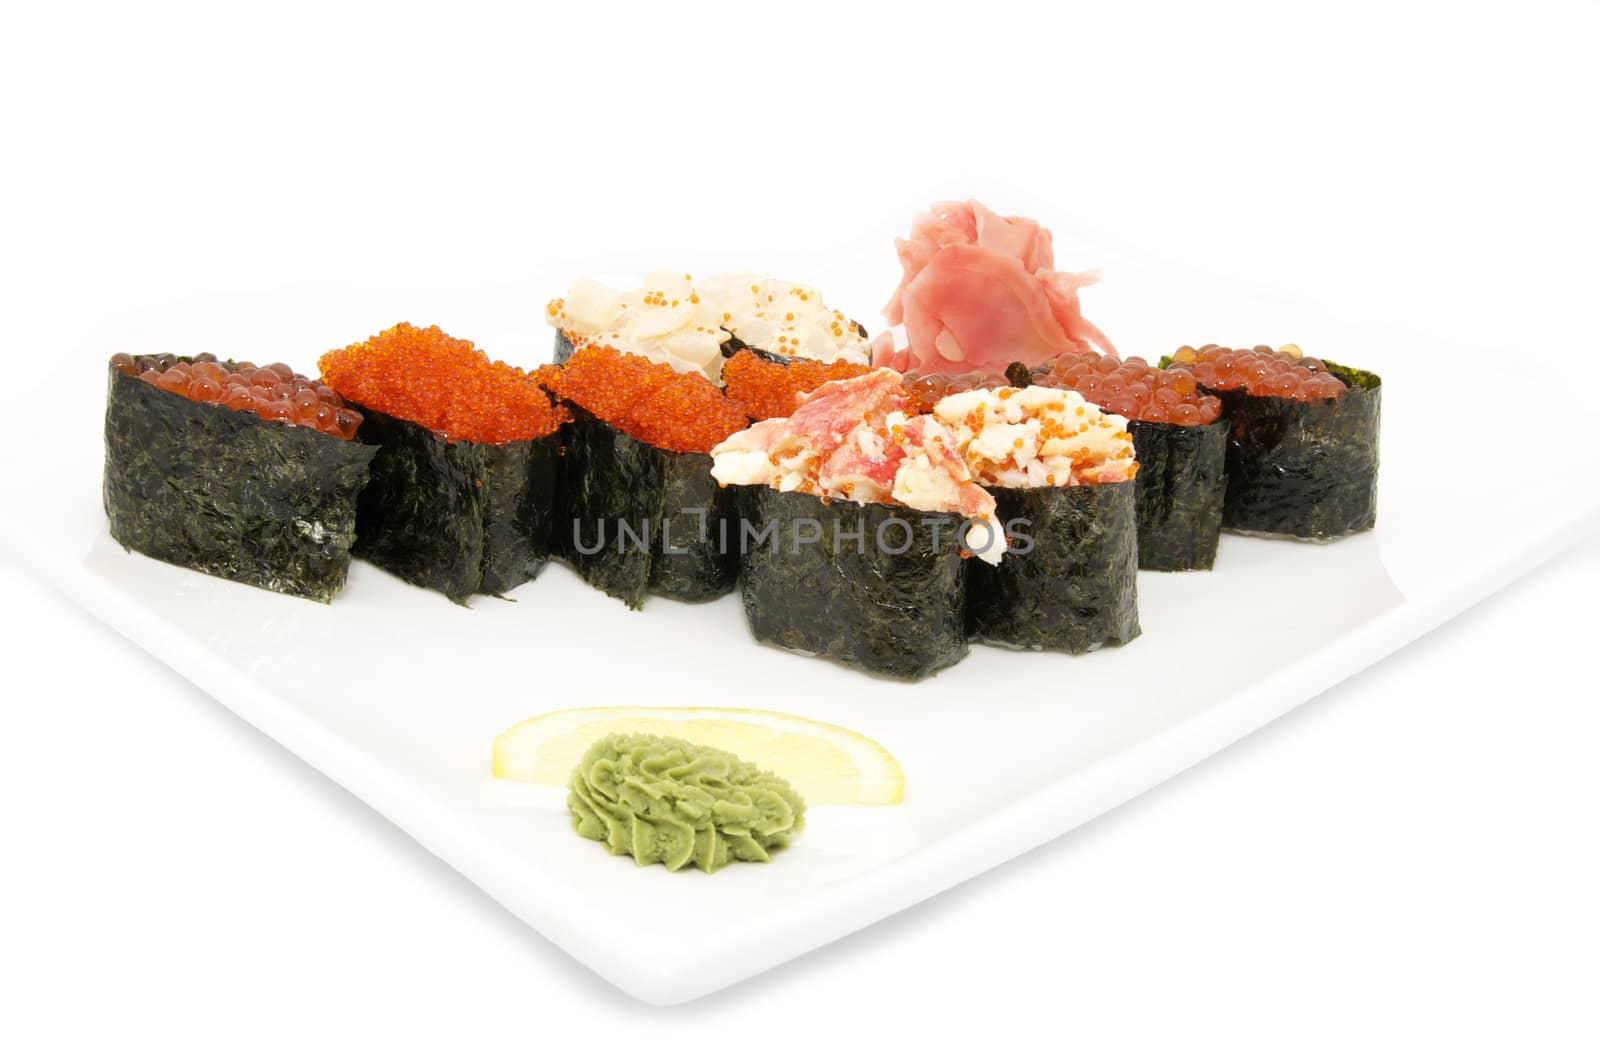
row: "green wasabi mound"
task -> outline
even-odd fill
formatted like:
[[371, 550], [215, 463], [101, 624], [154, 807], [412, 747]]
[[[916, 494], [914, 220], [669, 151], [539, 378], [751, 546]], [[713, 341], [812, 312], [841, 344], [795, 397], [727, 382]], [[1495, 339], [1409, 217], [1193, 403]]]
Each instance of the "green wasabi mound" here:
[[601, 739], [588, 749], [571, 777], [568, 805], [578, 835], [604, 844], [612, 855], [631, 854], [639, 866], [658, 862], [675, 871], [692, 864], [709, 873], [735, 861], [770, 862], [772, 850], [784, 847], [804, 825], [804, 800], [784, 780], [726, 752], [672, 738], [640, 734], [612, 734]]

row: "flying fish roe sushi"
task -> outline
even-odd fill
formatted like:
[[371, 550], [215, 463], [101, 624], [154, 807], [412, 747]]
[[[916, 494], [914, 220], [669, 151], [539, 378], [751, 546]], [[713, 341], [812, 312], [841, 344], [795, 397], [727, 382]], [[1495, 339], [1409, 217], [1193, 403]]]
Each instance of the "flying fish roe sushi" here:
[[811, 392], [829, 381], [855, 378], [872, 371], [871, 366], [841, 359], [831, 362], [794, 357], [787, 365], [745, 351], [740, 351], [727, 361], [722, 370], [727, 395], [743, 405], [752, 421], [791, 416], [799, 404], [801, 394]]
[[450, 440], [490, 444], [500, 444], [541, 438], [555, 431], [570, 415], [552, 404], [533, 376], [505, 363], [492, 360], [469, 341], [451, 337], [435, 326], [420, 328], [401, 323], [367, 340], [323, 355], [318, 364], [326, 381], [336, 392], [361, 405], [422, 426]]
[[608, 347], [591, 346], [578, 349], [564, 365], [540, 367], [536, 378], [554, 394], [649, 445], [681, 453], [709, 453], [712, 447], [750, 423], [744, 406], [727, 395], [707, 378], [695, 373], [680, 373], [666, 365]]

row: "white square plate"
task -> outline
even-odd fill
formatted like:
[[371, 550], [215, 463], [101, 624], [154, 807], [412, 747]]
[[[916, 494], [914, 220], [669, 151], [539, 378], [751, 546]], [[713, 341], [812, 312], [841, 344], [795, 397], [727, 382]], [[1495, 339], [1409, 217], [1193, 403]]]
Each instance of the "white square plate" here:
[[[12, 464], [0, 533], [81, 604], [390, 818], [548, 938], [627, 992], [654, 1003], [681, 1002], [729, 985], [900, 910], [1056, 836], [1161, 782], [1429, 630], [1600, 525], [1600, 498], [1562, 459], [1586, 451], [1578, 416], [1517, 424], [1527, 414], [1487, 400], [1467, 365], [1433, 380], [1444, 358], [1309, 318], [1304, 309], [1260, 304], [1077, 241], [1072, 260], [1103, 265], [1111, 282], [1085, 295], [1086, 309], [1129, 353], [1156, 354], [1182, 341], [1285, 342], [1384, 374], [1386, 398], [1378, 530], [1326, 547], [1225, 536], [1214, 573], [1140, 575], [1141, 637], [1129, 646], [1077, 658], [975, 647], [967, 660], [922, 684], [892, 683], [752, 643], [735, 596], [698, 607], [656, 600], [633, 614], [554, 564], [510, 601], [483, 599], [464, 609], [357, 561], [345, 592], [328, 607], [216, 580], [126, 553], [108, 537], [99, 497], [104, 359], [115, 349], [200, 351], [310, 368], [317, 354], [406, 317], [476, 339], [494, 355], [529, 364], [549, 345], [537, 308], [570, 279], [551, 268], [534, 293], [354, 293], [298, 299], [287, 293], [217, 300], [101, 323], [58, 368], [59, 393], [82, 396], [63, 410], [27, 409], [17, 430], [60, 441], [47, 462]], [[897, 808], [816, 808], [797, 843], [768, 866], [738, 865], [712, 876], [638, 868], [572, 833], [555, 791], [545, 807], [513, 807], [484, 793], [490, 741], [511, 722], [553, 709], [594, 704], [723, 705], [779, 710], [838, 723], [878, 739], [906, 769], [905, 803]], [[834, 306], [874, 306], [883, 279], [839, 278], [825, 266], [794, 276], [824, 286]], [[607, 279], [638, 277], [654, 263], [636, 263]]]

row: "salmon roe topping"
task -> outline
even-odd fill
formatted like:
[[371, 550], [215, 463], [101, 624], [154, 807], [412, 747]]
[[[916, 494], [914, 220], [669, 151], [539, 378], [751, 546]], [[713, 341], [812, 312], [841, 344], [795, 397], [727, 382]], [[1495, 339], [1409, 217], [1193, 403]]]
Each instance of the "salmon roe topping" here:
[[905, 386], [911, 398], [908, 408], [917, 413], [931, 413], [938, 402], [949, 395], [983, 389], [1007, 388], [1010, 383], [1005, 375], [995, 372], [973, 371], [964, 373], [925, 373], [909, 372], [904, 375]]
[[188, 361], [170, 354], [134, 356], [122, 352], [113, 356], [110, 364], [119, 372], [196, 401], [249, 411], [263, 419], [310, 428], [346, 440], [353, 439], [363, 418], [358, 411], [344, 408], [338, 396], [320, 380], [311, 380], [278, 362], [262, 368], [251, 362], [219, 361], [216, 356], [205, 352]]
[[829, 381], [855, 378], [873, 371], [872, 366], [841, 360], [830, 362], [795, 357], [786, 366], [746, 351], [739, 351], [723, 365], [723, 378], [728, 396], [742, 405], [753, 420], [792, 416], [802, 393], [810, 393]]
[[453, 338], [435, 326], [420, 328], [401, 323], [367, 340], [323, 355], [318, 364], [326, 381], [341, 395], [371, 409], [416, 423], [452, 440], [494, 444], [541, 438], [556, 430], [570, 415], [553, 404], [531, 375], [505, 363], [491, 360], [469, 341]]
[[1162, 369], [1149, 365], [1143, 358], [1131, 357], [1124, 359], [1087, 352], [1060, 356], [1034, 374], [1034, 383], [1076, 391], [1103, 409], [1134, 420], [1191, 427], [1215, 422], [1222, 412], [1220, 399], [1200, 392], [1196, 375], [1189, 368], [1178, 366]]
[[682, 453], [705, 453], [732, 434], [747, 427], [750, 420], [743, 406], [698, 372], [680, 373], [666, 365], [604, 346], [588, 346], [577, 350], [565, 364], [542, 366], [537, 372], [538, 381], [554, 394], [649, 445]]
[[1173, 364], [1188, 366], [1202, 386], [1217, 391], [1245, 390], [1251, 395], [1274, 396], [1307, 402], [1336, 399], [1348, 389], [1346, 384], [1330, 372], [1321, 360], [1304, 356], [1298, 345], [1286, 344], [1276, 349], [1263, 344], [1250, 349], [1233, 349], [1207, 344], [1198, 348], [1182, 347], [1172, 356]]

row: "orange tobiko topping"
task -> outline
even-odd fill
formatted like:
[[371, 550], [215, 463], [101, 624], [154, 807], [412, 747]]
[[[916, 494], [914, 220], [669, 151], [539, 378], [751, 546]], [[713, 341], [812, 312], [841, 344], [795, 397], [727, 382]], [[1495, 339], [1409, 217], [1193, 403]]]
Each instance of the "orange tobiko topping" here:
[[491, 360], [469, 341], [453, 338], [435, 326], [419, 329], [405, 322], [367, 340], [323, 355], [318, 364], [325, 380], [337, 393], [368, 408], [416, 423], [452, 440], [494, 444], [541, 438], [556, 430], [570, 415], [552, 404], [533, 376], [505, 363]]
[[669, 366], [634, 355], [624, 354], [611, 347], [588, 346], [577, 349], [564, 365], [544, 365], [536, 371], [537, 380], [559, 398], [578, 406], [602, 420], [615, 424], [625, 419], [637, 404], [651, 392], [662, 387], [678, 374]]
[[678, 373], [669, 366], [604, 346], [590, 346], [578, 349], [564, 365], [540, 367], [537, 380], [559, 397], [649, 445], [684, 453], [709, 453], [711, 448], [750, 423], [744, 408], [699, 372]]
[[812, 392], [828, 381], [854, 378], [873, 371], [872, 366], [841, 360], [829, 362], [794, 357], [786, 366], [746, 351], [740, 351], [723, 365], [723, 378], [728, 396], [743, 405], [753, 420], [792, 416], [801, 394]]

